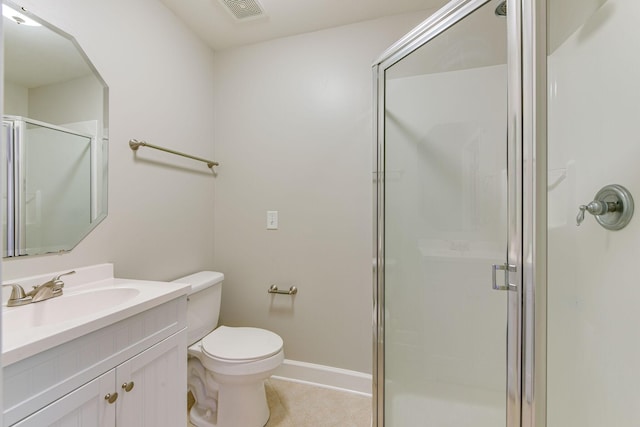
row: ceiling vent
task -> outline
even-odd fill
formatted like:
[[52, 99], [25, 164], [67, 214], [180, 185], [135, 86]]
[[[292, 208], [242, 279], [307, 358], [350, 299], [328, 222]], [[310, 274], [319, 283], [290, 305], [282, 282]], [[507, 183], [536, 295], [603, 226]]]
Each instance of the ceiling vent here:
[[238, 21], [244, 21], [262, 17], [266, 15], [262, 6], [257, 0], [219, 0], [220, 2], [231, 15]]

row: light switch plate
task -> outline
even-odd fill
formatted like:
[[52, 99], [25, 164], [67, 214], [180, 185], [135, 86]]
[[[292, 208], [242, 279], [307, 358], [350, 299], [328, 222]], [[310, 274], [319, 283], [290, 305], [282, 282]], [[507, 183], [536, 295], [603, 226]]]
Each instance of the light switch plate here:
[[278, 228], [278, 211], [267, 211], [267, 229], [270, 230], [277, 230]]

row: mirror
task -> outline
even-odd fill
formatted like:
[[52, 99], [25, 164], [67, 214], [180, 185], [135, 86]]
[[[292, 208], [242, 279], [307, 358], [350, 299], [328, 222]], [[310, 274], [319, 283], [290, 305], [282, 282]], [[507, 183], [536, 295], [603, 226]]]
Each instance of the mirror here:
[[4, 60], [4, 98], [2, 144], [0, 159], [2, 166], [3, 257], [11, 257], [70, 251], [96, 226], [107, 216], [108, 106], [108, 87], [73, 37], [25, 10], [11, 1], [3, 0]]

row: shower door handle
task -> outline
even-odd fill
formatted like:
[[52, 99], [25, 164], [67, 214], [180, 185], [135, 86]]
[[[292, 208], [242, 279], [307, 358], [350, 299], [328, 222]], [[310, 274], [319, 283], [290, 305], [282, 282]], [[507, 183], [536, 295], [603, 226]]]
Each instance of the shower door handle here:
[[[507, 291], [517, 291], [517, 286], [510, 283], [509, 273], [518, 271], [516, 265], [511, 265], [504, 263], [506, 264], [492, 264], [492, 289], [496, 290]], [[497, 282], [497, 271], [504, 271], [504, 282], [501, 286]]]

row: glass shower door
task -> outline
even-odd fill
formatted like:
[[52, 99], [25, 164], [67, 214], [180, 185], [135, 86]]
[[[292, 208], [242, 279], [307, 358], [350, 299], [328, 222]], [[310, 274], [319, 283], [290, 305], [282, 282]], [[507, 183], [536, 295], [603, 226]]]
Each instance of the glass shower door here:
[[[495, 12], [498, 2], [462, 1], [453, 3], [423, 24], [421, 40], [383, 59], [375, 70], [378, 78], [378, 276], [377, 427], [496, 427], [510, 425], [518, 416], [508, 409], [507, 387], [514, 389], [512, 400], [519, 400], [518, 379], [508, 378], [508, 358], [517, 359], [518, 321], [508, 310], [517, 306], [520, 296], [516, 286], [510, 286], [515, 274], [499, 270], [505, 263], [508, 246], [510, 192], [508, 160], [507, 143], [508, 109], [507, 20]], [[498, 277], [496, 286], [506, 291], [492, 290], [492, 264]], [[510, 316], [517, 322], [507, 329]]]

